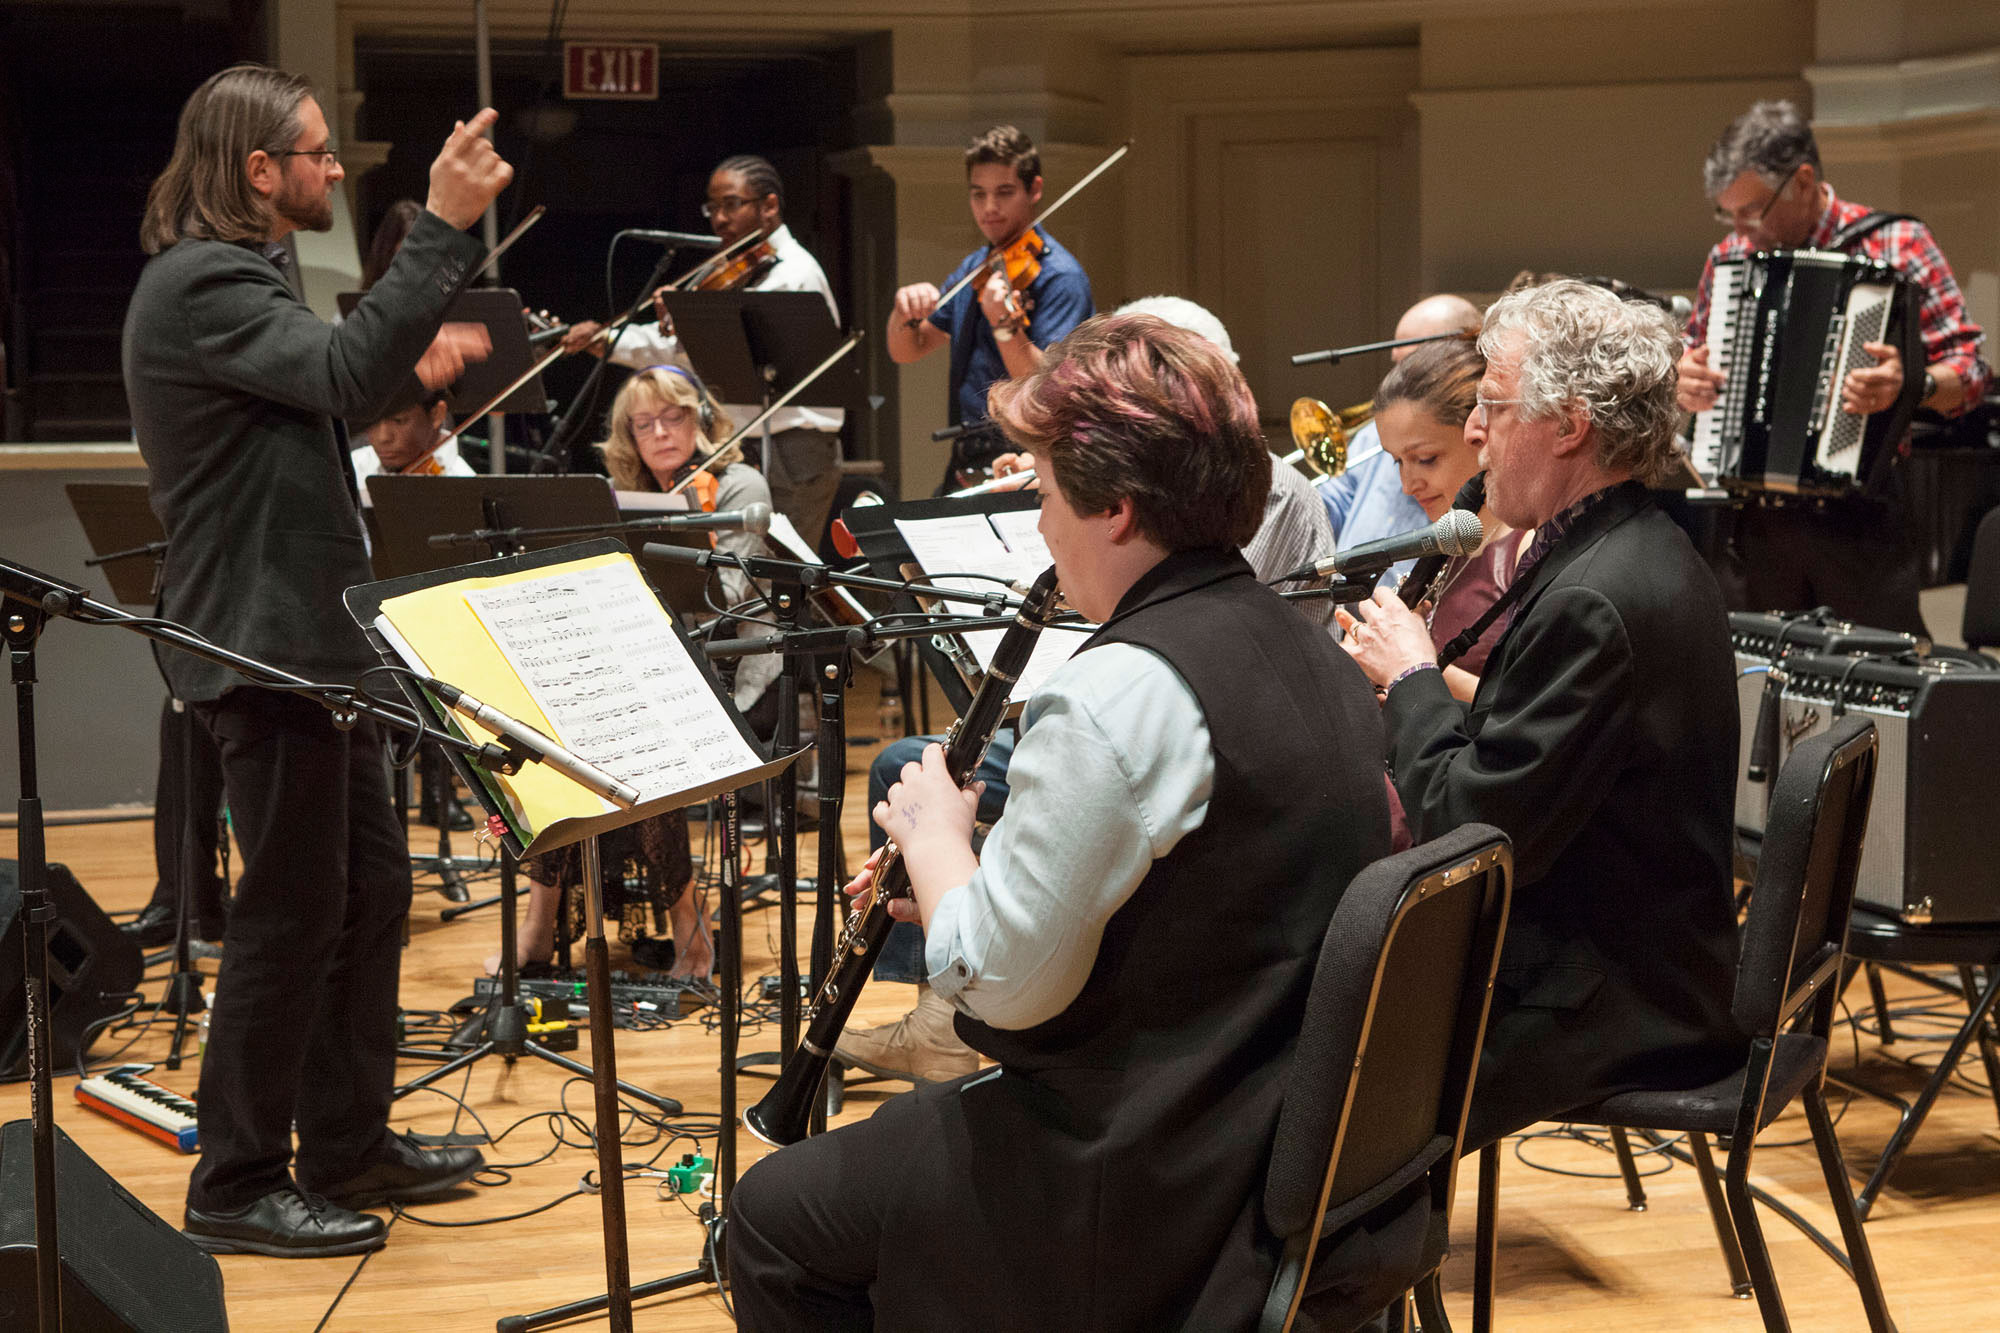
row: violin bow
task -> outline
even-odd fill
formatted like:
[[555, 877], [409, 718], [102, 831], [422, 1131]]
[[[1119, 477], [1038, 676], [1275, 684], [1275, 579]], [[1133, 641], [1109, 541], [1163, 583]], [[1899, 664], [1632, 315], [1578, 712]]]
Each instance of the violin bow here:
[[[563, 356], [570, 354], [559, 346], [544, 355], [517, 378], [475, 411], [465, 416], [457, 427], [416, 458], [402, 470], [404, 474], [421, 467], [437, 452], [458, 438], [462, 432], [491, 413], [501, 403]], [[589, 341], [596, 342], [610, 340], [650, 307], [653, 293], [648, 292], [625, 315], [602, 329]], [[761, 236], [753, 231], [734, 243], [691, 272], [700, 272], [716, 261], [726, 259]], [[495, 256], [541, 216], [543, 208], [538, 205], [534, 212], [493, 252]]]
[[[1018, 233], [1003, 244], [992, 247], [988, 260], [971, 270], [938, 298], [937, 306], [941, 308], [987, 271], [994, 257], [1004, 252], [1053, 215], [1107, 170], [1124, 158], [1133, 146], [1134, 140], [1128, 139], [1043, 210]], [[913, 327], [923, 321], [912, 320], [907, 323]]]
[[772, 416], [828, 371], [860, 343], [864, 331], [857, 329], [821, 363], [771, 403], [754, 419], [734, 433], [691, 470], [688, 475], [667, 491], [668, 495], [678, 494], [694, 481], [695, 476], [726, 461], [740, 451], [740, 442], [759, 428]]

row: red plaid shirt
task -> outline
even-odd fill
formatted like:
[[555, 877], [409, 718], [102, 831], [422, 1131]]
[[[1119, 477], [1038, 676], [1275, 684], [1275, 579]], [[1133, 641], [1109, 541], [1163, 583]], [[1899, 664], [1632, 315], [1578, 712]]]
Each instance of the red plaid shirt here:
[[[1992, 372], [1981, 357], [1983, 331], [1968, 319], [1962, 295], [1949, 266], [1926, 225], [1916, 220], [1888, 221], [1861, 239], [1852, 251], [1889, 264], [1911, 277], [1919, 292], [1920, 328], [1929, 367], [1941, 367], [1955, 372], [1966, 389], [1960, 412], [1982, 399]], [[1701, 276], [1696, 302], [1684, 336], [1690, 348], [1704, 345], [1715, 265], [1747, 256], [1753, 248], [1744, 236], [1733, 232], [1711, 250]], [[1805, 247], [1826, 249], [1835, 233], [1873, 210], [1835, 197], [1829, 187], [1826, 191], [1827, 205], [1805, 242]], [[1921, 375], [1924, 368], [1906, 368], [1906, 373]]]

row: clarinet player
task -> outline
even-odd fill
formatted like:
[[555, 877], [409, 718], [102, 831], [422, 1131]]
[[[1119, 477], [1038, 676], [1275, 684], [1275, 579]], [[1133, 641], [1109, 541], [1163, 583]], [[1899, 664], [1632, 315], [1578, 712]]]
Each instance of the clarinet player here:
[[[1039, 371], [995, 386], [990, 405], [1014, 445], [1043, 461], [1040, 525], [1069, 603], [1103, 627], [1026, 703], [1008, 807], [978, 858], [969, 847], [976, 793], [958, 789], [933, 745], [872, 812], [902, 850], [914, 895], [896, 910], [923, 922], [931, 984], [954, 1004], [959, 1035], [1000, 1067], [897, 1096], [869, 1119], [792, 1145], [752, 1166], [733, 1195], [727, 1254], [741, 1327], [761, 1330], [959, 1327], [976, 1311], [1008, 1310], [1007, 1327], [1067, 1327], [1085, 1310], [1094, 1329], [1245, 1327], [1262, 1301], [1278, 1257], [1255, 1224], [1264, 1162], [1313, 962], [1338, 896], [1359, 868], [1390, 850], [1379, 714], [1366, 681], [1326, 635], [1257, 582], [1238, 549], [1256, 531], [1272, 476], [1253, 401], [1241, 374], [1215, 344], [1148, 315], [1091, 319], [1051, 348]], [[1204, 932], [1207, 966], [1186, 968], [1187, 922], [1213, 919], [1218, 884], [1246, 906], [1223, 932]], [[1253, 701], [1240, 683], [1253, 676], [1270, 683]]]

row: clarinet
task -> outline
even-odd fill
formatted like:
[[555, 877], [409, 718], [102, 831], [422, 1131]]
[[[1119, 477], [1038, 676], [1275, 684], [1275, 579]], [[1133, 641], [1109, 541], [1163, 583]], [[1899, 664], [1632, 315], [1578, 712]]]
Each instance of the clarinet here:
[[[866, 908], [852, 914], [837, 944], [830, 971], [806, 1012], [806, 1029], [769, 1092], [743, 1113], [743, 1125], [762, 1141], [777, 1148], [803, 1140], [839, 1036], [893, 924], [886, 905], [892, 899], [910, 897], [908, 870], [893, 842], [889, 842], [876, 868], [873, 897]], [[992, 664], [964, 713], [944, 740], [946, 766], [955, 781], [963, 786], [975, 772], [1003, 718], [1011, 690], [1030, 657], [1039, 634], [1053, 616], [1058, 593], [1056, 571], [1052, 566], [1031, 587], [995, 652]]]

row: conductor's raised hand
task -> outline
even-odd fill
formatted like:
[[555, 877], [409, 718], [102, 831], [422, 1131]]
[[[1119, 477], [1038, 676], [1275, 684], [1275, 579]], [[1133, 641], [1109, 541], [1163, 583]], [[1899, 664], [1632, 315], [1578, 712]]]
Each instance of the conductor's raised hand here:
[[441, 326], [431, 345], [416, 364], [415, 373], [425, 388], [431, 390], [443, 389], [460, 378], [468, 364], [484, 361], [491, 353], [490, 337], [484, 325], [476, 322], [448, 322]]
[[513, 178], [513, 168], [501, 158], [487, 134], [497, 120], [497, 112], [490, 107], [479, 112], [469, 121], [458, 122], [430, 169], [430, 186], [426, 209], [458, 229], [469, 228]]

